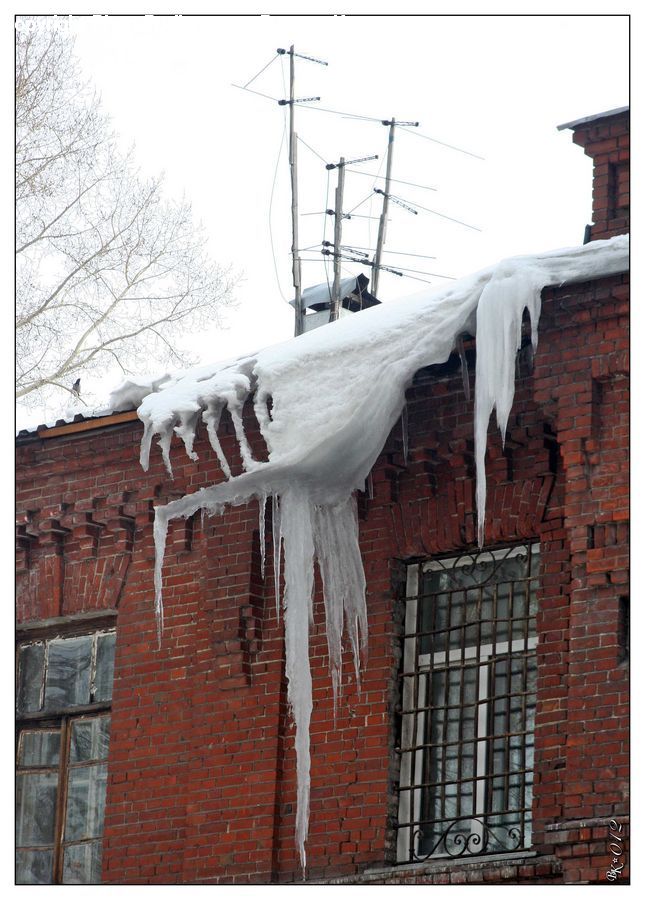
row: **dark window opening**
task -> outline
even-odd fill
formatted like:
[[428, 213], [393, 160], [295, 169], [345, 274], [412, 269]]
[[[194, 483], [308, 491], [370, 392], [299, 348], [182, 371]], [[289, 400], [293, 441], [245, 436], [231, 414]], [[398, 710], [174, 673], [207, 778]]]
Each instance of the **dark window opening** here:
[[608, 192], [608, 219], [613, 219], [617, 217], [626, 215], [629, 211], [629, 167], [627, 163], [609, 163]]
[[629, 658], [630, 622], [630, 608], [628, 596], [620, 596], [619, 601], [618, 641], [618, 663], [626, 662]]

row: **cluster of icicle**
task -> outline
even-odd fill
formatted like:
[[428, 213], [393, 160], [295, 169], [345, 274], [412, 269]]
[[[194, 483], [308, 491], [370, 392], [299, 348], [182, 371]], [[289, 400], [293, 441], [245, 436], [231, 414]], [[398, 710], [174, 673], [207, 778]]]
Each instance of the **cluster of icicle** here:
[[[298, 801], [296, 823], [296, 840], [304, 873], [310, 786], [309, 726], [312, 709], [312, 682], [308, 655], [315, 559], [322, 575], [330, 668], [335, 704], [340, 690], [343, 621], [351, 643], [358, 682], [359, 656], [366, 649], [367, 615], [354, 492], [362, 487], [405, 403], [405, 391], [420, 368], [446, 361], [461, 333], [477, 334], [475, 434], [479, 539], [483, 540], [486, 488], [484, 465], [488, 424], [493, 408], [503, 436], [514, 396], [515, 358], [521, 343], [523, 311], [528, 308], [536, 347], [541, 293], [544, 286], [586, 280], [627, 270], [628, 238], [623, 236], [573, 249], [511, 259], [446, 286], [373, 308], [234, 362], [198, 368], [169, 381], [143, 399], [137, 413], [144, 424], [140, 463], [147, 471], [152, 438], [157, 433], [168, 474], [172, 434], [180, 436], [191, 459], [198, 460], [193, 445], [198, 424], [203, 421], [226, 480], [156, 508], [154, 531], [156, 550], [155, 582], [157, 622], [162, 629], [162, 570], [168, 521], [202, 511], [213, 515], [256, 498], [260, 507], [260, 530], [263, 545], [266, 498], [272, 498], [276, 603], [279, 607], [281, 549], [284, 553], [284, 616], [288, 697], [296, 727]], [[225, 406], [231, 415], [245, 471], [233, 478], [217, 435], [218, 422]], [[254, 459], [243, 427], [242, 410], [249, 396], [270, 455], [265, 463]]]

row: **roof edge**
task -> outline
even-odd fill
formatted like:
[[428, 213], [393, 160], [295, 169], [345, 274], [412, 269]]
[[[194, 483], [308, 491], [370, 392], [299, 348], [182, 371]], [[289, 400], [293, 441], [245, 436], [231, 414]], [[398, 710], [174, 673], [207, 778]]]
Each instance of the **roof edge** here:
[[52, 426], [42, 425], [32, 429], [21, 429], [16, 436], [16, 441], [20, 443], [32, 440], [41, 440], [54, 438], [82, 432], [101, 429], [138, 420], [137, 410], [129, 410], [121, 412], [106, 414], [89, 418], [81, 418], [71, 422]]
[[630, 108], [628, 105], [603, 112], [580, 118], [557, 126], [557, 130], [572, 129], [582, 125], [587, 124], [606, 118], [629, 112]]

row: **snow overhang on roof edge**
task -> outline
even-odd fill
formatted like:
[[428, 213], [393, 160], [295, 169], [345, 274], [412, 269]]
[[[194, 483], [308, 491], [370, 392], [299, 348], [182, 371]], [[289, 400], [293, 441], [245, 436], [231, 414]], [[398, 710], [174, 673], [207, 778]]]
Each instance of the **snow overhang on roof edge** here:
[[[59, 416], [56, 420], [22, 428], [17, 431], [16, 440], [33, 439], [37, 437], [62, 436], [76, 431], [96, 429], [118, 423], [108, 421], [122, 414], [136, 410], [144, 398], [167, 387], [171, 387], [188, 374], [215, 372], [228, 367], [246, 357], [237, 359], [227, 359], [213, 364], [200, 366], [188, 372], [178, 372], [171, 376], [167, 374], [148, 378], [138, 377], [122, 382], [110, 395], [107, 405], [103, 408], [95, 409], [83, 414], [76, 413], [66, 416]], [[556, 250], [537, 255], [536, 258], [544, 258], [575, 251], [577, 247], [570, 250]], [[506, 267], [516, 259], [527, 259], [531, 257], [517, 257], [503, 260], [495, 266], [490, 267], [491, 271], [497, 268]], [[275, 346], [292, 345], [295, 340], [302, 340], [305, 335], [298, 338], [292, 338], [286, 342], [281, 342]], [[473, 275], [468, 275], [451, 284], [456, 289], [461, 282], [471, 279]], [[591, 118], [600, 118], [630, 108], [627, 107]], [[407, 297], [386, 305], [386, 308], [393, 308]], [[434, 291], [422, 291], [412, 297], [422, 297]], [[604, 242], [593, 241], [585, 247], [589, 248]], [[589, 280], [596, 280], [601, 274], [589, 275]], [[326, 334], [328, 326], [323, 326]]]

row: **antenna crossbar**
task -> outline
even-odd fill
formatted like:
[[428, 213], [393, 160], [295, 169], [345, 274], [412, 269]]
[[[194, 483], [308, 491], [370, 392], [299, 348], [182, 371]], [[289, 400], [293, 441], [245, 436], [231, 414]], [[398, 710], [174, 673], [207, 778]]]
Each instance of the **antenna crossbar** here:
[[377, 188], [373, 188], [374, 192], [389, 198], [393, 202], [398, 205], [404, 208], [413, 214], [417, 215], [418, 211], [402, 201], [395, 196], [390, 194], [386, 194], [383, 190]]
[[328, 62], [319, 59], [314, 57], [298, 53], [294, 51], [292, 46], [289, 50], [282, 48], [278, 48], [276, 52], [280, 55], [286, 54], [295, 57], [307, 60], [324, 66], [328, 66]]
[[[345, 161], [342, 165], [346, 166], [351, 164], [355, 164], [367, 161], [371, 161], [379, 158], [378, 155], [373, 155], [371, 156], [363, 157]], [[326, 169], [331, 170], [338, 167], [342, 164], [341, 163], [330, 163], [326, 165]]]
[[377, 270], [386, 271], [403, 277], [403, 273], [388, 266], [382, 265], [376, 266], [375, 262], [368, 259], [360, 258], [337, 252], [332, 251], [328, 249], [321, 250], [322, 255], [330, 256], [334, 258], [349, 261], [370, 267], [376, 271]]
[[401, 121], [393, 119], [391, 120], [381, 120], [381, 124], [385, 126], [390, 126], [395, 125], [397, 126], [418, 127], [420, 123], [417, 121]]
[[307, 98], [289, 99], [282, 99], [277, 101], [278, 105], [283, 106], [299, 103], [303, 103], [310, 102], [320, 101], [321, 97], [305, 97]]

